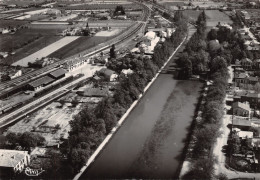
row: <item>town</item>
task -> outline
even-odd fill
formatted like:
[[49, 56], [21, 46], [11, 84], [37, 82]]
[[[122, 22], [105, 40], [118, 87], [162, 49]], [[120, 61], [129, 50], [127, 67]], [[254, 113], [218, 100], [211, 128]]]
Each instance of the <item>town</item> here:
[[173, 179], [260, 179], [260, 1], [254, 0], [74, 0], [0, 0], [0, 146], [0, 179]]

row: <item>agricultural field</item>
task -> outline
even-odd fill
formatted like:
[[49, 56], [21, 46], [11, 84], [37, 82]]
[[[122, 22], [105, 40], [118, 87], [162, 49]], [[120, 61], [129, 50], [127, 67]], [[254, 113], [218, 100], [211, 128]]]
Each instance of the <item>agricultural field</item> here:
[[73, 119], [73, 116], [77, 114], [80, 110], [83, 104], [79, 104], [74, 107], [71, 106], [71, 103], [66, 103], [62, 105], [58, 102], [53, 102], [47, 106], [35, 112], [29, 116], [26, 117], [14, 125], [9, 128], [8, 128], [7, 132], [23, 133], [24, 132], [33, 132], [38, 133], [44, 137], [48, 143], [47, 145], [51, 146], [55, 145], [59, 143], [61, 136], [62, 138], [66, 138], [68, 137], [68, 133], [70, 129], [69, 121]]
[[96, 33], [95, 36], [102, 37], [106, 37], [115, 36], [115, 35], [120, 33], [121, 31], [118, 29], [113, 29], [115, 30], [101, 31]]
[[88, 24], [90, 28], [93, 27], [108, 27], [106, 26], [117, 28], [124, 28], [129, 26], [134, 23], [133, 21], [129, 20], [106, 20], [104, 21], [89, 21]]
[[194, 21], [195, 22], [202, 11], [203, 10], [184, 10], [183, 13], [183, 15], [187, 17], [190, 21]]
[[92, 37], [87, 37], [81, 36], [83, 37], [80, 37], [76, 40], [60, 49], [48, 56], [48, 57], [52, 57], [61, 59], [69, 57], [81, 52], [85, 50], [95, 46], [99, 44], [107, 41], [112, 38], [112, 36], [108, 37], [100, 37], [96, 36]]
[[[114, 10], [118, 4], [81, 4], [79, 5], [68, 6], [64, 8], [67, 10], [91, 10], [108, 9], [112, 9]], [[130, 3], [126, 4], [119, 4], [121, 5], [126, 9], [124, 10], [131, 9], [142, 9], [142, 7], [136, 4], [131, 4], [133, 3], [129, 4]]]
[[[25, 21], [11, 20], [1, 20], [0, 24], [0, 28], [5, 28], [10, 26], [11, 27], [26, 26], [28, 25], [29, 21]], [[0, 15], [2, 15], [1, 13]]]
[[192, 3], [195, 7], [199, 6], [201, 8], [217, 8], [222, 6], [225, 5], [225, 2], [217, 2], [211, 1], [203, 2], [195, 1], [197, 2], [192, 2]]
[[12, 4], [16, 4], [18, 6], [24, 6], [32, 4], [40, 4], [45, 2], [45, 0], [39, 0], [35, 1], [29, 0], [22, 0], [24, 1], [18, 0], [4, 0], [3, 3], [4, 4], [8, 5]]
[[79, 36], [67, 36], [60, 39], [60, 40], [53, 43], [48, 46], [47, 46], [32, 54], [12, 64], [12, 65], [17, 66], [17, 65], [22, 66], [23, 66], [27, 67], [29, 62], [33, 62], [44, 57], [46, 57], [53, 53], [54, 52], [67, 45], [79, 38]]
[[246, 10], [249, 14], [252, 20], [255, 20], [256, 22], [260, 22], [260, 9], [245, 9], [245, 12]]
[[232, 20], [229, 17], [229, 16], [224, 13], [219, 11], [220, 10], [205, 10], [205, 11], [207, 18], [207, 26], [210, 27], [215, 27], [219, 22], [223, 23], [232, 24]]
[[43, 36], [33, 42], [28, 44], [28, 45], [23, 46], [23, 48], [21, 48], [15, 51], [15, 54], [7, 57], [7, 58], [1, 60], [1, 63], [10, 65], [21, 59], [22, 59], [28, 56], [53, 43], [61, 39], [63, 37], [59, 36]]

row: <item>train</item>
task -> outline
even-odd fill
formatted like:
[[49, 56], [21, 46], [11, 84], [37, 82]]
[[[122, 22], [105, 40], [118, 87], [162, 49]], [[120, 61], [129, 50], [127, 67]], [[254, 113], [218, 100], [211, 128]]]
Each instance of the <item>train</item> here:
[[1, 110], [1, 114], [4, 114], [9, 112], [18, 107], [22, 106], [23, 104], [23, 102], [18, 102], [20, 103], [17, 103], [11, 106], [5, 108]]

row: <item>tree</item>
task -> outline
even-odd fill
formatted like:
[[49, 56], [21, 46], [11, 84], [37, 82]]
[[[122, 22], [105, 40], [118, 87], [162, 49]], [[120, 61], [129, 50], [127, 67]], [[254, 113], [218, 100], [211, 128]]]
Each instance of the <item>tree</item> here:
[[3, 74], [1, 77], [1, 81], [3, 82], [11, 80], [11, 77], [7, 74]]
[[110, 50], [110, 58], [116, 58], [115, 45], [113, 44]]
[[232, 134], [231, 140], [228, 142], [228, 147], [230, 148], [228, 148], [230, 155], [235, 154], [240, 152], [241, 141], [240, 140], [238, 135], [236, 134]]
[[215, 177], [217, 178], [215, 179], [220, 180], [228, 180], [228, 178], [226, 174], [221, 173]]
[[21, 146], [27, 149], [31, 149], [29, 148], [34, 147], [41, 145], [43, 145], [45, 141], [45, 138], [38, 134], [37, 134], [30, 132], [27, 132], [23, 133], [20, 137], [18, 141]]

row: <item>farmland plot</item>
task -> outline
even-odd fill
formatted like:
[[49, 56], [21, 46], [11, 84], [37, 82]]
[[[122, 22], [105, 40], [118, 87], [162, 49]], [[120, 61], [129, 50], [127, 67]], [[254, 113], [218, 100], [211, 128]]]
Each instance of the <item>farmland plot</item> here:
[[26, 66], [28, 65], [28, 62], [33, 62], [37, 59], [41, 59], [42, 57], [46, 57], [59, 49], [75, 40], [79, 38], [78, 36], [67, 36], [54, 43], [53, 43], [46, 47], [30, 55], [29, 56], [22, 59], [11, 65], [15, 65]]
[[219, 22], [224, 23], [232, 24], [232, 20], [224, 13], [219, 11], [220, 10], [205, 10], [205, 11], [207, 18], [207, 25], [208, 27], [212, 27], [216, 26]]

